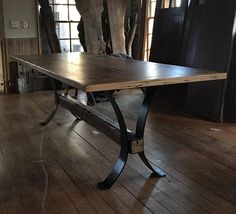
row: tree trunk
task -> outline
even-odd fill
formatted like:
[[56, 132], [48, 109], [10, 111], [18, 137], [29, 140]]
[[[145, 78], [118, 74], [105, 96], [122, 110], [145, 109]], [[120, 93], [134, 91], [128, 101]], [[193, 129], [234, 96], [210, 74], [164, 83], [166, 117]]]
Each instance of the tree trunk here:
[[132, 46], [136, 32], [138, 25], [138, 12], [137, 14], [136, 12], [135, 17], [131, 17], [130, 20], [130, 28], [127, 36], [126, 45], [127, 54], [131, 56], [132, 54]]
[[40, 7], [40, 17], [42, 21], [43, 26], [47, 36], [47, 38], [51, 52], [53, 53], [57, 53], [61, 52], [61, 50], [58, 38], [56, 34], [54, 18], [53, 13], [49, 4], [49, 1], [47, 0], [38, 0]]
[[76, 6], [83, 20], [84, 25], [84, 29], [87, 52], [89, 53], [96, 54], [101, 54], [105, 53], [105, 44], [103, 39], [102, 28], [101, 14], [103, 10], [103, 0], [75, 0]]
[[107, 4], [109, 19], [111, 36], [112, 46], [113, 53], [122, 53], [126, 54], [125, 38], [124, 25], [125, 15], [128, 2], [127, 0], [107, 0]]

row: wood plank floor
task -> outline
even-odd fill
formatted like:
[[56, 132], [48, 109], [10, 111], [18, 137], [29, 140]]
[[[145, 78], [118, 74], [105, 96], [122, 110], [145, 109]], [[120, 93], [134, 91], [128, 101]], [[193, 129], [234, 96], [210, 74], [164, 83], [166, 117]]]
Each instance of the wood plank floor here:
[[[172, 213], [177, 214], [194, 213], [205, 214], [203, 213], [222, 214], [227, 213], [236, 214], [236, 124], [220, 124], [183, 116], [166, 111], [167, 105], [153, 103], [146, 127], [145, 144], [146, 154], [152, 163], [164, 170], [168, 175], [164, 178], [152, 177], [149, 170], [142, 163], [136, 155], [129, 156], [128, 163], [117, 183], [110, 190], [100, 191], [96, 188], [96, 183], [103, 180], [113, 165], [119, 152], [119, 147], [109, 139], [84, 122], [75, 121], [75, 117], [61, 107], [52, 122], [47, 127], [40, 127], [39, 122], [46, 118], [53, 103], [53, 98], [51, 92], [38, 92], [33, 94], [0, 96], [0, 213], [19, 214], [23, 213], [32, 214], [42, 213], [53, 214], [113, 213]], [[137, 111], [136, 104], [140, 103], [142, 95], [141, 91], [131, 91], [127, 93], [119, 93], [116, 98], [126, 118], [127, 123], [132, 130], [134, 126], [134, 116]], [[112, 110], [106, 102], [96, 107], [96, 108], [112, 117]]]

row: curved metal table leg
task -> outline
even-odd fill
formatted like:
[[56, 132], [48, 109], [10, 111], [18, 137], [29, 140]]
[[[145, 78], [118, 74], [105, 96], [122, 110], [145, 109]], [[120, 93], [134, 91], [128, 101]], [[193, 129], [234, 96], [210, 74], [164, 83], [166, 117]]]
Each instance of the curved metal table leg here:
[[105, 180], [104, 181], [97, 184], [97, 187], [100, 189], [107, 189], [111, 187], [118, 178], [121, 173], [122, 172], [127, 161], [129, 150], [128, 139], [128, 135], [125, 122], [121, 112], [117, 104], [111, 94], [110, 92], [108, 95], [108, 97], [112, 105], [114, 110], [120, 127], [121, 137], [121, 148], [118, 160], [116, 162], [112, 170]]
[[75, 90], [74, 98], [77, 99], [78, 93], [78, 89], [76, 87]]
[[40, 123], [40, 125], [46, 126], [44, 125], [46, 125], [51, 121], [55, 114], [58, 108], [58, 103], [59, 105], [58, 101], [58, 97], [56, 85], [56, 81], [55, 80], [51, 78], [51, 81], [53, 89], [55, 102], [53, 109], [46, 120]]
[[[151, 103], [157, 88], [158, 87], [151, 87], [147, 89], [145, 93], [145, 97], [142, 104], [140, 109], [136, 127], [136, 134], [135, 134], [137, 139], [143, 139], [144, 137], [144, 131], [148, 113], [150, 109]], [[154, 175], [161, 177], [165, 176], [166, 175], [165, 172], [158, 168], [157, 167], [153, 168], [146, 157], [146, 156], [143, 150], [142, 152], [139, 153], [139, 156], [146, 166], [152, 171]]]
[[55, 114], [58, 108], [58, 105], [54, 105], [53, 109], [46, 120], [42, 122], [40, 122], [40, 126], [41, 125], [45, 126], [46, 125], [51, 121]]
[[163, 177], [166, 176], [165, 172], [160, 169], [156, 167], [154, 168], [156, 169], [153, 168], [146, 157], [145, 153], [144, 152], [140, 152], [142, 153], [139, 153], [139, 156], [144, 163], [153, 173], [155, 175], [159, 177]]

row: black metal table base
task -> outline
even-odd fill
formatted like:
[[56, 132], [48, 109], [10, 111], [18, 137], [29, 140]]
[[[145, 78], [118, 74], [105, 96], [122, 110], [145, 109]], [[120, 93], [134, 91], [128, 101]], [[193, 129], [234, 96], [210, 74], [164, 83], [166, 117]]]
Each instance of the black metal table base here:
[[[89, 117], [92, 116], [92, 121], [96, 121], [96, 127], [94, 128], [101, 128], [97, 124], [101, 124], [102, 130], [104, 130], [104, 126], [111, 129], [109, 130], [114, 131], [114, 136], [119, 130], [119, 136], [117, 142], [121, 146], [119, 156], [111, 171], [104, 181], [97, 184], [98, 189], [107, 189], [111, 187], [115, 182], [118, 178], [122, 172], [126, 164], [129, 154], [138, 154], [141, 159], [146, 166], [153, 172], [153, 175], [161, 177], [165, 176], [165, 172], [158, 168], [151, 165], [147, 159], [144, 152], [144, 131], [147, 117], [151, 104], [151, 102], [156, 91], [156, 87], [151, 87], [146, 90], [144, 99], [141, 105], [136, 126], [136, 131], [133, 133], [128, 132], [122, 113], [110, 92], [107, 92], [107, 95], [116, 115], [119, 127], [119, 128], [114, 127], [110, 128], [111, 124], [93, 114], [88, 111], [81, 109], [81, 106], [73, 102], [69, 99], [67, 94], [65, 95], [58, 94], [56, 87], [55, 80], [52, 80], [55, 98], [55, 104], [53, 110], [45, 121], [40, 124], [43, 125], [47, 125], [51, 120], [55, 114], [60, 103], [63, 107], [69, 109], [76, 119], [89, 120], [90, 124], [92, 123]], [[108, 136], [111, 137], [111, 135]]]
[[39, 124], [45, 126], [46, 125], [51, 121], [55, 114], [58, 108], [58, 105], [54, 105], [54, 106], [48, 117], [45, 121], [44, 121]]

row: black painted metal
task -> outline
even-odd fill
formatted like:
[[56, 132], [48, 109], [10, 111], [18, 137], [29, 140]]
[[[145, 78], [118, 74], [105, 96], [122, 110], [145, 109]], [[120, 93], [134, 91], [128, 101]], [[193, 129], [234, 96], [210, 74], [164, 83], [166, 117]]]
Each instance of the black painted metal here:
[[[51, 82], [53, 90], [54, 96], [54, 106], [48, 117], [45, 121], [41, 122], [40, 125], [44, 126], [48, 124], [52, 119], [57, 111], [59, 103], [59, 99], [58, 94], [56, 80], [52, 78], [51, 77]], [[68, 94], [69, 88], [66, 84], [65, 89], [64, 93], [66, 97]], [[74, 116], [77, 119], [75, 120], [80, 120], [80, 117], [77, 115], [72, 111], [71, 112]], [[75, 98], [77, 98], [78, 92], [77, 88], [76, 90], [75, 88]]]
[[75, 91], [74, 98], [77, 99], [78, 93], [78, 89], [75, 89]]
[[[119, 143], [121, 147], [119, 156], [116, 162], [111, 171], [104, 181], [97, 184], [98, 189], [107, 189], [111, 187], [115, 182], [118, 178], [122, 172], [126, 164], [130, 150], [130, 140], [135, 139], [144, 139], [144, 131], [147, 117], [151, 104], [151, 102], [156, 91], [156, 87], [149, 87], [145, 92], [145, 97], [141, 106], [138, 117], [136, 128], [136, 133], [129, 133], [127, 130], [123, 115], [120, 109], [112, 95], [112, 92], [106, 92], [107, 96], [113, 108], [116, 115], [118, 121], [119, 127], [115, 128], [120, 132], [120, 143]], [[78, 106], [75, 108], [68, 105], [70, 102], [65, 94], [62, 96], [64, 97], [63, 101], [65, 101], [65, 105], [62, 105], [63, 103], [61, 100], [59, 103], [59, 96], [57, 90], [56, 84], [56, 80], [52, 79], [52, 84], [54, 93], [55, 101], [54, 107], [48, 118], [43, 122], [39, 124], [43, 125], [47, 125], [51, 121], [57, 110], [59, 104], [62, 102], [61, 105], [70, 111], [78, 119], [80, 119], [79, 115], [77, 114]], [[140, 157], [146, 166], [152, 171], [154, 175], [161, 177], [165, 176], [165, 174], [162, 170], [155, 167], [155, 169], [151, 166], [145, 155], [144, 150], [143, 152], [138, 153]], [[97, 122], [101, 121], [98, 118]]]
[[147, 117], [151, 104], [153, 97], [156, 91], [157, 87], [151, 87], [147, 89], [146, 88], [145, 95], [144, 99], [140, 108], [137, 122], [136, 127], [136, 138], [141, 139], [145, 138], [144, 137], [144, 131]]
[[119, 124], [121, 135], [121, 144], [120, 142], [121, 147], [119, 157], [110, 173], [104, 181], [97, 184], [97, 187], [100, 189], [107, 189], [111, 187], [118, 178], [121, 173], [122, 172], [127, 160], [129, 152], [128, 137], [128, 135], [126, 125], [122, 114], [119, 108], [119, 107], [112, 96], [112, 94], [108, 92], [107, 95], [115, 112]]
[[40, 123], [40, 125], [46, 126], [44, 125], [46, 125], [51, 121], [55, 114], [58, 108], [59, 102], [58, 97], [56, 84], [56, 80], [52, 78], [51, 79], [51, 83], [53, 88], [54, 96], [54, 103], [55, 101], [53, 109], [46, 120]]
[[149, 162], [148, 159], [147, 159], [145, 154], [144, 151], [140, 153], [139, 152], [139, 156], [144, 163], [153, 173], [153, 175], [160, 177], [162, 177], [166, 176], [166, 173], [164, 171], [157, 167], [155, 167], [155, 170]]
[[[59, 94], [59, 100], [60, 106], [61, 106], [66, 109], [73, 112], [76, 115], [82, 120], [96, 129], [111, 139], [120, 146], [120, 142], [121, 136], [120, 131], [119, 124], [114, 122], [114, 121], [102, 114], [94, 108], [84, 104], [76, 100], [69, 96], [65, 96], [64, 94]], [[131, 133], [131, 130], [127, 130], [128, 133]]]
[[[136, 126], [136, 133], [135, 135], [136, 139], [143, 139], [144, 137], [145, 123], [146, 125], [147, 116], [151, 106], [151, 103], [157, 89], [157, 87], [151, 87], [146, 90], [144, 99], [140, 109]], [[165, 176], [167, 174], [160, 169], [156, 167], [155, 168], [155, 169], [152, 167], [145, 155], [144, 151], [143, 151], [139, 153], [139, 156], [146, 166], [152, 171], [154, 175], [161, 177]]]

